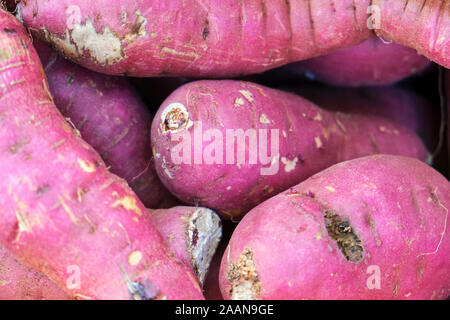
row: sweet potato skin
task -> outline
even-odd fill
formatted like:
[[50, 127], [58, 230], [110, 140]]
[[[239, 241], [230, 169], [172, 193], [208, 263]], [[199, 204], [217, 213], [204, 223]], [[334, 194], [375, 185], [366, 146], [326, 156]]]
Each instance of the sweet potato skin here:
[[[448, 227], [448, 209], [450, 205], [450, 184], [442, 175], [422, 162], [408, 157], [381, 155], [374, 155], [337, 164], [317, 174], [300, 184], [264, 202], [246, 215], [234, 232], [222, 260], [220, 275], [221, 290], [224, 298], [293, 299], [445, 299], [450, 292], [449, 260], [450, 238]], [[357, 236], [363, 249], [362, 258], [348, 260], [339, 247], [334, 237], [349, 232], [347, 228], [339, 235], [337, 225], [329, 231], [326, 218], [331, 212], [350, 224], [350, 231]], [[380, 283], [377, 288], [373, 278], [377, 269]], [[351, 249], [358, 244], [354, 240]]]
[[[100, 156], [78, 136], [57, 110], [52, 100], [41, 64], [27, 33], [19, 21], [9, 13], [0, 11], [0, 45], [5, 50], [0, 66], [0, 79], [3, 89], [0, 97], [1, 127], [0, 145], [3, 152], [0, 161], [2, 167], [0, 190], [5, 196], [0, 198], [1, 220], [0, 243], [20, 261], [44, 273], [59, 286], [67, 289], [68, 270], [75, 265], [80, 271], [80, 286], [68, 291], [73, 297], [100, 299], [160, 298], [175, 299], [202, 299], [201, 290], [187, 268], [171, 255], [169, 249], [145, 212], [146, 208], [123, 180], [108, 172]], [[173, 283], [183, 283], [183, 289]]]
[[372, 5], [379, 9], [379, 27], [374, 30], [378, 35], [390, 41], [416, 49], [420, 55], [421, 54], [433, 61], [447, 68], [450, 68], [450, 2], [438, 0], [427, 1], [417, 0], [402, 0], [398, 1], [388, 0], [373, 0]]
[[[302, 0], [248, 1], [223, 0], [199, 1], [121, 1], [119, 6], [111, 6], [109, 0], [92, 1], [84, 0], [26, 0], [19, 5], [21, 14], [26, 24], [35, 35], [45, 39], [68, 57], [89, 68], [103, 73], [139, 76], [172, 76], [221, 77], [257, 73], [282, 65], [323, 55], [335, 49], [357, 44], [369, 38], [374, 32], [395, 42], [413, 48], [430, 59], [446, 67], [450, 67], [450, 40], [448, 36], [450, 13], [448, 1], [394, 0], [348, 0], [332, 1], [328, 0], [306, 1]], [[380, 23], [375, 28], [367, 26], [370, 17]]]
[[69, 298], [69, 296], [45, 275], [38, 271], [33, 269], [18, 261], [2, 246], [0, 246], [0, 300], [65, 300]]
[[139, 98], [137, 93], [125, 78], [109, 76], [96, 73], [64, 60], [54, 53], [45, 67], [45, 71], [53, 98], [56, 105], [62, 114], [71, 121], [80, 132], [83, 139], [91, 145], [99, 153], [111, 172], [126, 180], [147, 208], [162, 208], [169, 207], [177, 201], [163, 186], [156, 173], [150, 143], [150, 129], [152, 117], [149, 110]]
[[[186, 203], [197, 204], [214, 209], [225, 218], [238, 219], [250, 209], [265, 199], [294, 185], [334, 163], [374, 153], [385, 153], [405, 155], [425, 160], [425, 148], [419, 138], [410, 130], [387, 120], [380, 118], [329, 112], [321, 109], [312, 103], [296, 95], [247, 82], [228, 80], [219, 81], [207, 80], [190, 83], [179, 88], [166, 99], [155, 116], [152, 125], [151, 137], [154, 150], [156, 170], [161, 180], [171, 193]], [[227, 148], [227, 130], [267, 130], [267, 141], [278, 135], [280, 149], [270, 154], [270, 146], [267, 155], [274, 164], [272, 172], [259, 154], [255, 164], [250, 163], [248, 154], [256, 156], [262, 149], [252, 150], [248, 142], [239, 144], [239, 148], [245, 148], [246, 159], [244, 163], [238, 163], [234, 152], [234, 162], [229, 163], [226, 159], [231, 152]], [[219, 131], [223, 141], [221, 164], [216, 161], [210, 164], [204, 160], [199, 164], [194, 154], [200, 154], [205, 160], [213, 143], [205, 141], [199, 148], [196, 123], [201, 124], [202, 135], [215, 130]], [[188, 134], [191, 141], [187, 143], [191, 156], [190, 161], [175, 162], [174, 155], [177, 151], [183, 133]], [[186, 108], [187, 114], [179, 130], [167, 127], [172, 125], [170, 117], [176, 113], [170, 109], [178, 103]], [[262, 169], [269, 171], [262, 175]], [[270, 130], [278, 130], [278, 134]]]
[[437, 143], [437, 128], [432, 124], [439, 120], [439, 112], [427, 97], [416, 92], [399, 86], [362, 87], [356, 88], [328, 87], [307, 85], [299, 86], [296, 85], [285, 88], [290, 91], [294, 92], [328, 110], [332, 110], [347, 113], [354, 113], [380, 116], [391, 120], [404, 126], [409, 128], [418, 134], [424, 141], [430, 151]]
[[[200, 285], [203, 283], [205, 272], [209, 267], [211, 260], [221, 236], [221, 228], [219, 219], [214, 212], [208, 209], [199, 207], [193, 207], [179, 206], [168, 209], [148, 210], [150, 216], [156, 227], [161, 234], [165, 241], [177, 258], [190, 268], [193, 277], [197, 277]], [[0, 300], [64, 300], [71, 299], [71, 297], [46, 276], [42, 273], [29, 267], [15, 259], [4, 247], [0, 246]], [[197, 233], [192, 234], [189, 229], [191, 226], [189, 225], [193, 219], [199, 219], [196, 213], [200, 211], [219, 222], [218, 228], [214, 229], [208, 229], [202, 226], [195, 225]], [[210, 237], [212, 241], [202, 244], [205, 249], [201, 251], [202, 255], [207, 249], [207, 254], [199, 258], [198, 255], [194, 256], [195, 245], [200, 245], [196, 243], [193, 245], [192, 240], [203, 232], [203, 236], [213, 233]]]
[[265, 1], [253, 0], [247, 1], [223, 0], [201, 1], [138, 1], [132, 0], [120, 1], [120, 5], [112, 5], [110, 0], [89, 1], [85, 0], [54, 0], [50, 1], [28, 0], [20, 4], [21, 16], [32, 33], [56, 47], [68, 57], [91, 69], [110, 74], [125, 74], [135, 76], [183, 76], [214, 77], [231, 76], [261, 72], [290, 62], [324, 54], [336, 48], [358, 43], [370, 36], [370, 30], [366, 27], [368, 0], [357, 1], [343, 0], [332, 3], [328, 0], [311, 1]]
[[419, 73], [426, 69], [430, 64], [430, 60], [420, 55], [413, 49], [392, 43], [385, 43], [380, 39], [374, 36], [360, 44], [353, 46], [336, 50], [327, 55], [291, 64], [285, 67], [290, 71], [302, 75], [306, 74], [318, 81], [337, 86], [361, 86], [388, 85], [402, 80]]

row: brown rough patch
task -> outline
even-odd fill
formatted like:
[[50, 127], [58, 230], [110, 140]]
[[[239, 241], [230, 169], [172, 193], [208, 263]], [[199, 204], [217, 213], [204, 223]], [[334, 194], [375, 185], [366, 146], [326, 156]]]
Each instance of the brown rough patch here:
[[361, 262], [364, 257], [364, 251], [361, 240], [358, 237], [354, 232], [352, 227], [349, 221], [343, 219], [336, 213], [331, 210], [326, 210], [324, 217], [325, 225], [329, 236], [337, 243], [338, 247], [348, 261], [352, 262], [357, 263]]
[[376, 245], [379, 247], [380, 247], [382, 243], [379, 237], [376, 226], [376, 223], [371, 214], [369, 211], [367, 211], [364, 216], [366, 224], [369, 226], [372, 233], [376, 241]]
[[227, 279], [231, 285], [230, 294], [232, 298], [257, 299], [260, 293], [261, 285], [256, 267], [253, 260], [253, 253], [251, 249], [245, 248], [240, 256], [238, 263], [234, 264], [230, 264], [227, 274]]
[[422, 281], [424, 272], [426, 267], [426, 260], [424, 256], [420, 256], [419, 259], [417, 266], [417, 280], [420, 287]]

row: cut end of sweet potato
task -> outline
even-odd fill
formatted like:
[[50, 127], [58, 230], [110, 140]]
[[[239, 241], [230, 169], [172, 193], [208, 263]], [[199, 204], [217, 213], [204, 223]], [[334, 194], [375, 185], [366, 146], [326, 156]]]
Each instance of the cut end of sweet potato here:
[[188, 111], [184, 105], [180, 103], [172, 103], [166, 107], [163, 111], [161, 115], [161, 129], [163, 133], [169, 132], [174, 133], [187, 129], [193, 125], [193, 123], [190, 119], [190, 115]]
[[251, 249], [245, 248], [241, 255], [238, 264], [230, 264], [228, 271], [228, 280], [231, 285], [231, 290], [230, 294], [232, 300], [254, 300], [258, 299], [261, 287], [259, 278], [256, 266], [253, 260], [253, 253]]
[[221, 221], [218, 215], [210, 209], [199, 207], [190, 217], [187, 230], [187, 247], [190, 254], [192, 267], [199, 280], [200, 284], [203, 284], [207, 272], [222, 235], [222, 230]]

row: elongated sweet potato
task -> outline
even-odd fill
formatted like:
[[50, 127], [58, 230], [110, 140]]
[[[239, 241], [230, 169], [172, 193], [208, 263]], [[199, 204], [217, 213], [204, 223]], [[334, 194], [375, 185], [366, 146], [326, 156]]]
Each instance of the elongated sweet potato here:
[[41, 64], [27, 33], [19, 21], [9, 13], [0, 10], [0, 45], [2, 54], [0, 64], [0, 83], [2, 88], [0, 96], [0, 148], [3, 152], [0, 158], [2, 169], [0, 176], [0, 200], [1, 216], [0, 243], [20, 261], [44, 273], [61, 287], [71, 284], [69, 294], [77, 298], [140, 299], [202, 299], [200, 287], [188, 268], [172, 255], [170, 250], [153, 224], [144, 206], [124, 181], [108, 171], [98, 153], [78, 136], [57, 110], [51, 97]]
[[418, 53], [445, 67], [450, 68], [450, 2], [445, 0], [372, 0], [373, 15], [377, 27], [373, 30], [380, 36], [396, 43], [416, 49]]
[[273, 195], [294, 185], [331, 165], [345, 160], [376, 153], [398, 154], [425, 159], [425, 149], [421, 140], [410, 130], [386, 119], [373, 116], [353, 115], [325, 111], [314, 104], [296, 95], [247, 82], [228, 80], [219, 81], [205, 80], [186, 84], [171, 94], [161, 106], [153, 120], [151, 134], [157, 173], [166, 187], [182, 201], [212, 208], [226, 218], [237, 219], [254, 206]]
[[61, 58], [55, 53], [44, 68], [55, 104], [63, 115], [68, 118], [80, 132], [83, 139], [91, 145], [102, 157], [111, 172], [125, 179], [145, 205], [149, 208], [156, 208], [171, 207], [176, 201], [160, 182], [155, 170], [150, 144], [150, 129], [152, 117], [149, 110], [142, 102], [133, 88], [125, 78], [103, 75], [80, 67]]
[[[220, 77], [256, 73], [288, 63], [323, 55], [335, 49], [359, 43], [369, 38], [374, 31], [400, 43], [414, 48], [430, 59], [450, 68], [448, 27], [450, 23], [448, 1], [394, 0], [339, 0], [335, 1], [325, 0], [306, 1], [302, 0], [247, 1], [225, 0], [193, 1], [142, 1], [127, 0], [118, 2], [107, 0], [28, 0], [21, 2], [19, 11], [25, 23], [35, 35], [45, 40], [73, 60], [91, 69], [110, 74], [126, 74], [136, 76], [162, 76], [171, 75]], [[401, 10], [406, 7], [406, 14]]]
[[[206, 274], [221, 237], [221, 225], [219, 217], [210, 209], [198, 207], [177, 207], [165, 210], [148, 210], [153, 222], [175, 255], [184, 263], [191, 268], [194, 275], [198, 278], [200, 285], [202, 285]], [[42, 273], [27, 266], [16, 260], [4, 247], [0, 246], [0, 299], [36, 300], [44, 299], [49, 300], [59, 300], [70, 299], [69, 295], [61, 289], [52, 281]]]
[[227, 299], [444, 299], [450, 294], [450, 235], [448, 224], [450, 201], [450, 183], [446, 178], [423, 162], [408, 157], [385, 155], [374, 155], [337, 164], [261, 204], [246, 215], [234, 232], [222, 260], [220, 282], [222, 294]]
[[306, 1], [286, 1], [282, 0], [268, 1], [253, 0], [247, 1], [225, 0], [193, 1], [141, 1], [129, 0], [121, 1], [99, 0], [95, 1], [81, 0], [27, 0], [20, 4], [21, 16], [33, 34], [47, 41], [71, 59], [95, 70], [111, 74], [126, 74], [136, 76], [182, 75], [187, 76], [228, 76], [261, 72], [291, 62], [324, 54], [335, 48], [358, 43], [369, 37], [370, 31], [366, 26], [368, 1], [341, 0], [332, 2], [328, 0]]
[[313, 78], [318, 81], [337, 86], [362, 86], [385, 85], [392, 84], [423, 71], [430, 65], [430, 60], [420, 55], [413, 49], [392, 43], [386, 43], [374, 36], [362, 43], [354, 46], [337, 50], [327, 55], [300, 62], [294, 63], [286, 66], [287, 70], [300, 75], [306, 75]]
[[348, 88], [313, 86], [309, 86], [305, 85], [301, 86], [294, 85], [286, 88], [328, 110], [338, 111], [346, 113], [354, 113], [380, 116], [389, 119], [409, 128], [417, 133], [424, 141], [428, 149], [432, 150], [437, 144], [439, 128], [435, 127], [435, 123], [439, 123], [440, 114], [437, 106], [433, 105], [428, 98], [412, 90], [397, 86], [364, 87], [356, 88]]

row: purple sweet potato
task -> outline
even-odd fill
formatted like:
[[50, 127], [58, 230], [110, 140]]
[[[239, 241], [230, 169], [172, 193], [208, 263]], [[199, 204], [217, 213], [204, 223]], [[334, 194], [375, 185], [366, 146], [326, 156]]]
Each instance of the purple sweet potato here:
[[134, 76], [212, 76], [217, 77], [256, 73], [291, 62], [325, 54], [333, 49], [361, 42], [370, 36], [370, 30], [366, 27], [367, 11], [370, 0], [342, 0], [331, 3], [327, 0], [305, 1], [287, 1], [281, 0], [269, 1], [251, 0], [243, 1], [229, 0], [189, 1], [125, 0], [119, 1], [103, 0], [92, 1], [84, 0], [27, 0], [20, 3], [20, 11], [24, 21], [33, 34], [46, 41], [62, 52], [69, 58], [91, 69], [110, 74], [126, 74]]
[[202, 292], [190, 269], [174, 256], [148, 215], [145, 207], [124, 180], [109, 172], [99, 154], [76, 134], [75, 130], [67, 123], [54, 105], [41, 63], [28, 34], [20, 22], [10, 13], [0, 10], [0, 46], [1, 50], [0, 73], [0, 84], [2, 88], [0, 95], [0, 147], [1, 153], [0, 196], [0, 243], [20, 261], [45, 274], [59, 286], [64, 288], [73, 275], [77, 280], [68, 292], [73, 297], [91, 299], [203, 299]]
[[427, 1], [419, 0], [340, 0], [336, 1], [324, 0], [307, 1], [301, 0], [278, 0], [268, 1], [252, 0], [242, 1], [230, 0], [188, 1], [126, 0], [119, 1], [103, 0], [27, 0], [18, 5], [21, 16], [33, 34], [50, 43], [67, 57], [91, 69], [108, 74], [126, 74], [136, 76], [171, 76], [220, 77], [257, 73], [289, 63], [324, 55], [336, 49], [357, 44], [369, 38], [375, 32], [403, 45], [412, 47], [428, 58], [446, 67], [450, 67], [450, 39], [448, 29], [450, 25], [449, 2], [440, 0]]
[[450, 235], [448, 224], [450, 201], [450, 183], [445, 177], [421, 161], [407, 157], [387, 155], [373, 155], [337, 164], [261, 204], [249, 212], [237, 227], [223, 256], [220, 274], [220, 286], [224, 298], [230, 299], [445, 299], [450, 293]]
[[374, 36], [358, 45], [337, 50], [327, 55], [291, 64], [285, 67], [290, 71], [302, 75], [307, 75], [321, 82], [338, 86], [360, 86], [389, 85], [421, 72], [431, 65], [430, 60], [420, 55], [413, 49], [392, 43], [386, 43]]
[[383, 153], [405, 155], [425, 160], [426, 151], [422, 142], [414, 132], [400, 125], [383, 118], [356, 114], [352, 115], [326, 111], [299, 96], [248, 82], [228, 80], [220, 81], [209, 80], [192, 82], [179, 88], [165, 100], [153, 120], [151, 135], [157, 173], [170, 192], [184, 202], [210, 207], [227, 219], [238, 219], [250, 209], [262, 201], [294, 185], [331, 165], [345, 160], [376, 153]]
[[[161, 210], [149, 210], [152, 220], [168, 245], [180, 260], [192, 269], [193, 274], [197, 279], [202, 286], [211, 261], [221, 237], [221, 225], [219, 217], [210, 209], [198, 207], [176, 207], [171, 209]], [[42, 273], [27, 266], [16, 260], [4, 247], [0, 246], [0, 300], [6, 300], [61, 300], [70, 299], [69, 295]]]
[[294, 85], [286, 88], [328, 110], [338, 111], [346, 113], [355, 113], [380, 116], [391, 120], [409, 128], [421, 136], [429, 149], [434, 148], [437, 143], [438, 128], [432, 124], [439, 122], [439, 116], [438, 108], [434, 105], [424, 96], [414, 91], [397, 86], [366, 87], [354, 88], [346, 88], [314, 86], [305, 85], [301, 86]]
[[152, 117], [149, 110], [140, 99], [134, 89], [125, 78], [108, 76], [96, 73], [64, 60], [55, 53], [44, 66], [53, 98], [56, 105], [62, 114], [71, 121], [80, 132], [83, 139], [91, 145], [102, 157], [111, 172], [125, 179], [141, 200], [149, 208], [157, 208], [170, 207], [176, 202], [172, 195], [167, 191], [159, 180], [154, 167], [154, 163], [150, 143], [150, 129]]
[[439, 64], [450, 69], [450, 1], [444, 0], [372, 0], [373, 15], [376, 27], [374, 30], [377, 34], [387, 40], [416, 49], [418, 53]]

